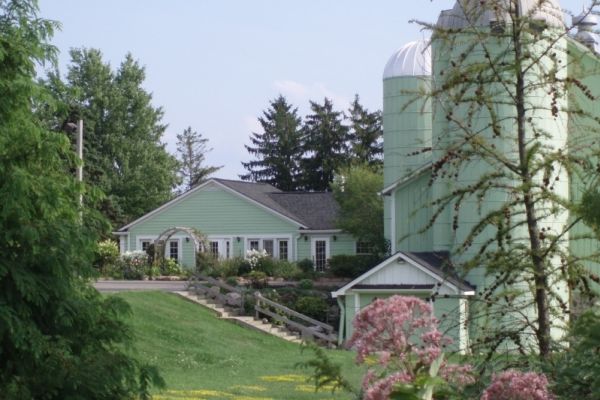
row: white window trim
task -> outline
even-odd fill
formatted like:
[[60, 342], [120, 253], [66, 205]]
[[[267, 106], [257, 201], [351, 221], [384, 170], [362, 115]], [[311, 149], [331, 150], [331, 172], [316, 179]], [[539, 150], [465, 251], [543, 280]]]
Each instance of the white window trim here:
[[279, 241], [284, 240], [288, 241], [288, 250], [287, 261], [291, 261], [293, 253], [294, 247], [295, 247], [292, 240], [292, 236], [288, 234], [274, 235], [263, 235], [248, 235], [242, 236], [243, 241], [244, 245], [244, 250], [243, 254], [246, 255], [246, 253], [250, 248], [250, 240], [259, 240], [259, 250], [264, 249], [263, 240], [274, 240], [274, 251], [273, 258], [279, 260]]
[[[176, 240], [178, 241], [178, 262], [181, 263], [183, 258], [183, 240], [188, 236], [180, 235], [174, 235], [169, 238], [169, 241]], [[136, 250], [142, 250], [142, 241], [150, 241], [153, 243], [158, 237], [158, 235], [137, 235], [136, 238]], [[165, 247], [164, 252], [164, 256], [166, 259], [170, 259], [170, 246], [167, 241], [164, 247]]]
[[311, 258], [313, 261], [314, 267], [316, 271], [316, 242], [319, 241], [325, 241], [326, 243], [326, 260], [329, 260], [331, 256], [331, 238], [327, 236], [314, 236], [316, 237], [311, 237]]
[[[207, 236], [207, 240], [209, 243], [214, 241], [219, 242], [219, 259], [224, 259], [233, 258], [233, 249], [234, 237], [230, 236], [214, 235]], [[229, 257], [227, 257], [226, 250], [226, 242], [230, 242], [230, 252]]]

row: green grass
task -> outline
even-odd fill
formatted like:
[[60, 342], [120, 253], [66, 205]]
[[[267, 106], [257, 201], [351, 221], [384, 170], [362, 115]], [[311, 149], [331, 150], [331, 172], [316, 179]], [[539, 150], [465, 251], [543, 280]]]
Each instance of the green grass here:
[[[167, 383], [167, 390], [157, 394], [156, 399], [191, 400], [229, 399], [234, 400], [300, 399], [351, 399], [351, 394], [327, 391], [315, 393], [312, 384], [306, 382], [308, 371], [296, 368], [295, 364], [313, 357], [310, 351], [301, 352], [301, 346], [218, 319], [209, 311], [200, 306], [168, 293], [156, 292], [130, 292], [117, 294], [131, 305], [133, 313], [131, 323], [135, 336], [135, 355], [142, 361], [158, 366]], [[332, 360], [342, 364], [345, 376], [358, 385], [361, 380], [362, 371], [353, 364], [354, 355], [348, 351], [334, 350], [328, 352]]]

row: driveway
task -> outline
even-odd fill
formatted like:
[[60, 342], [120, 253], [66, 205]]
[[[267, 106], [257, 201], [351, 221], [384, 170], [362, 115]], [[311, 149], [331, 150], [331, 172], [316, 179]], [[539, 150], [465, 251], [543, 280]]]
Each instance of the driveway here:
[[98, 281], [94, 283], [94, 287], [101, 292], [137, 291], [146, 291], [155, 290], [172, 292], [175, 291], [182, 291], [186, 290], [188, 282], [186, 281], [138, 281], [128, 280], [126, 281], [110, 280]]

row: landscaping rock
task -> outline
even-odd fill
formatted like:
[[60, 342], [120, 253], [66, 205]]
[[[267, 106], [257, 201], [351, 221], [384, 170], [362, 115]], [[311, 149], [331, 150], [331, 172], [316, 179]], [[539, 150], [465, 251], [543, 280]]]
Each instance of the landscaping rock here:
[[208, 290], [207, 297], [212, 298], [217, 298], [220, 293], [220, 288], [217, 286], [213, 286]]
[[226, 294], [225, 299], [226, 304], [230, 306], [239, 307], [242, 305], [242, 297], [239, 293], [235, 292], [230, 292]]

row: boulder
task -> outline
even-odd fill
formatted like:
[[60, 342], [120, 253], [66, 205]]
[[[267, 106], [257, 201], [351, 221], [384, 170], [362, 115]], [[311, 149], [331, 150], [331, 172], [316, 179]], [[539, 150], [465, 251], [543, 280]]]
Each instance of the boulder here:
[[235, 307], [240, 307], [242, 304], [242, 297], [239, 293], [235, 292], [228, 292], [225, 297], [225, 301], [226, 305], [232, 306]]
[[213, 286], [208, 290], [207, 297], [212, 298], [217, 298], [220, 293], [220, 288], [217, 286]]

